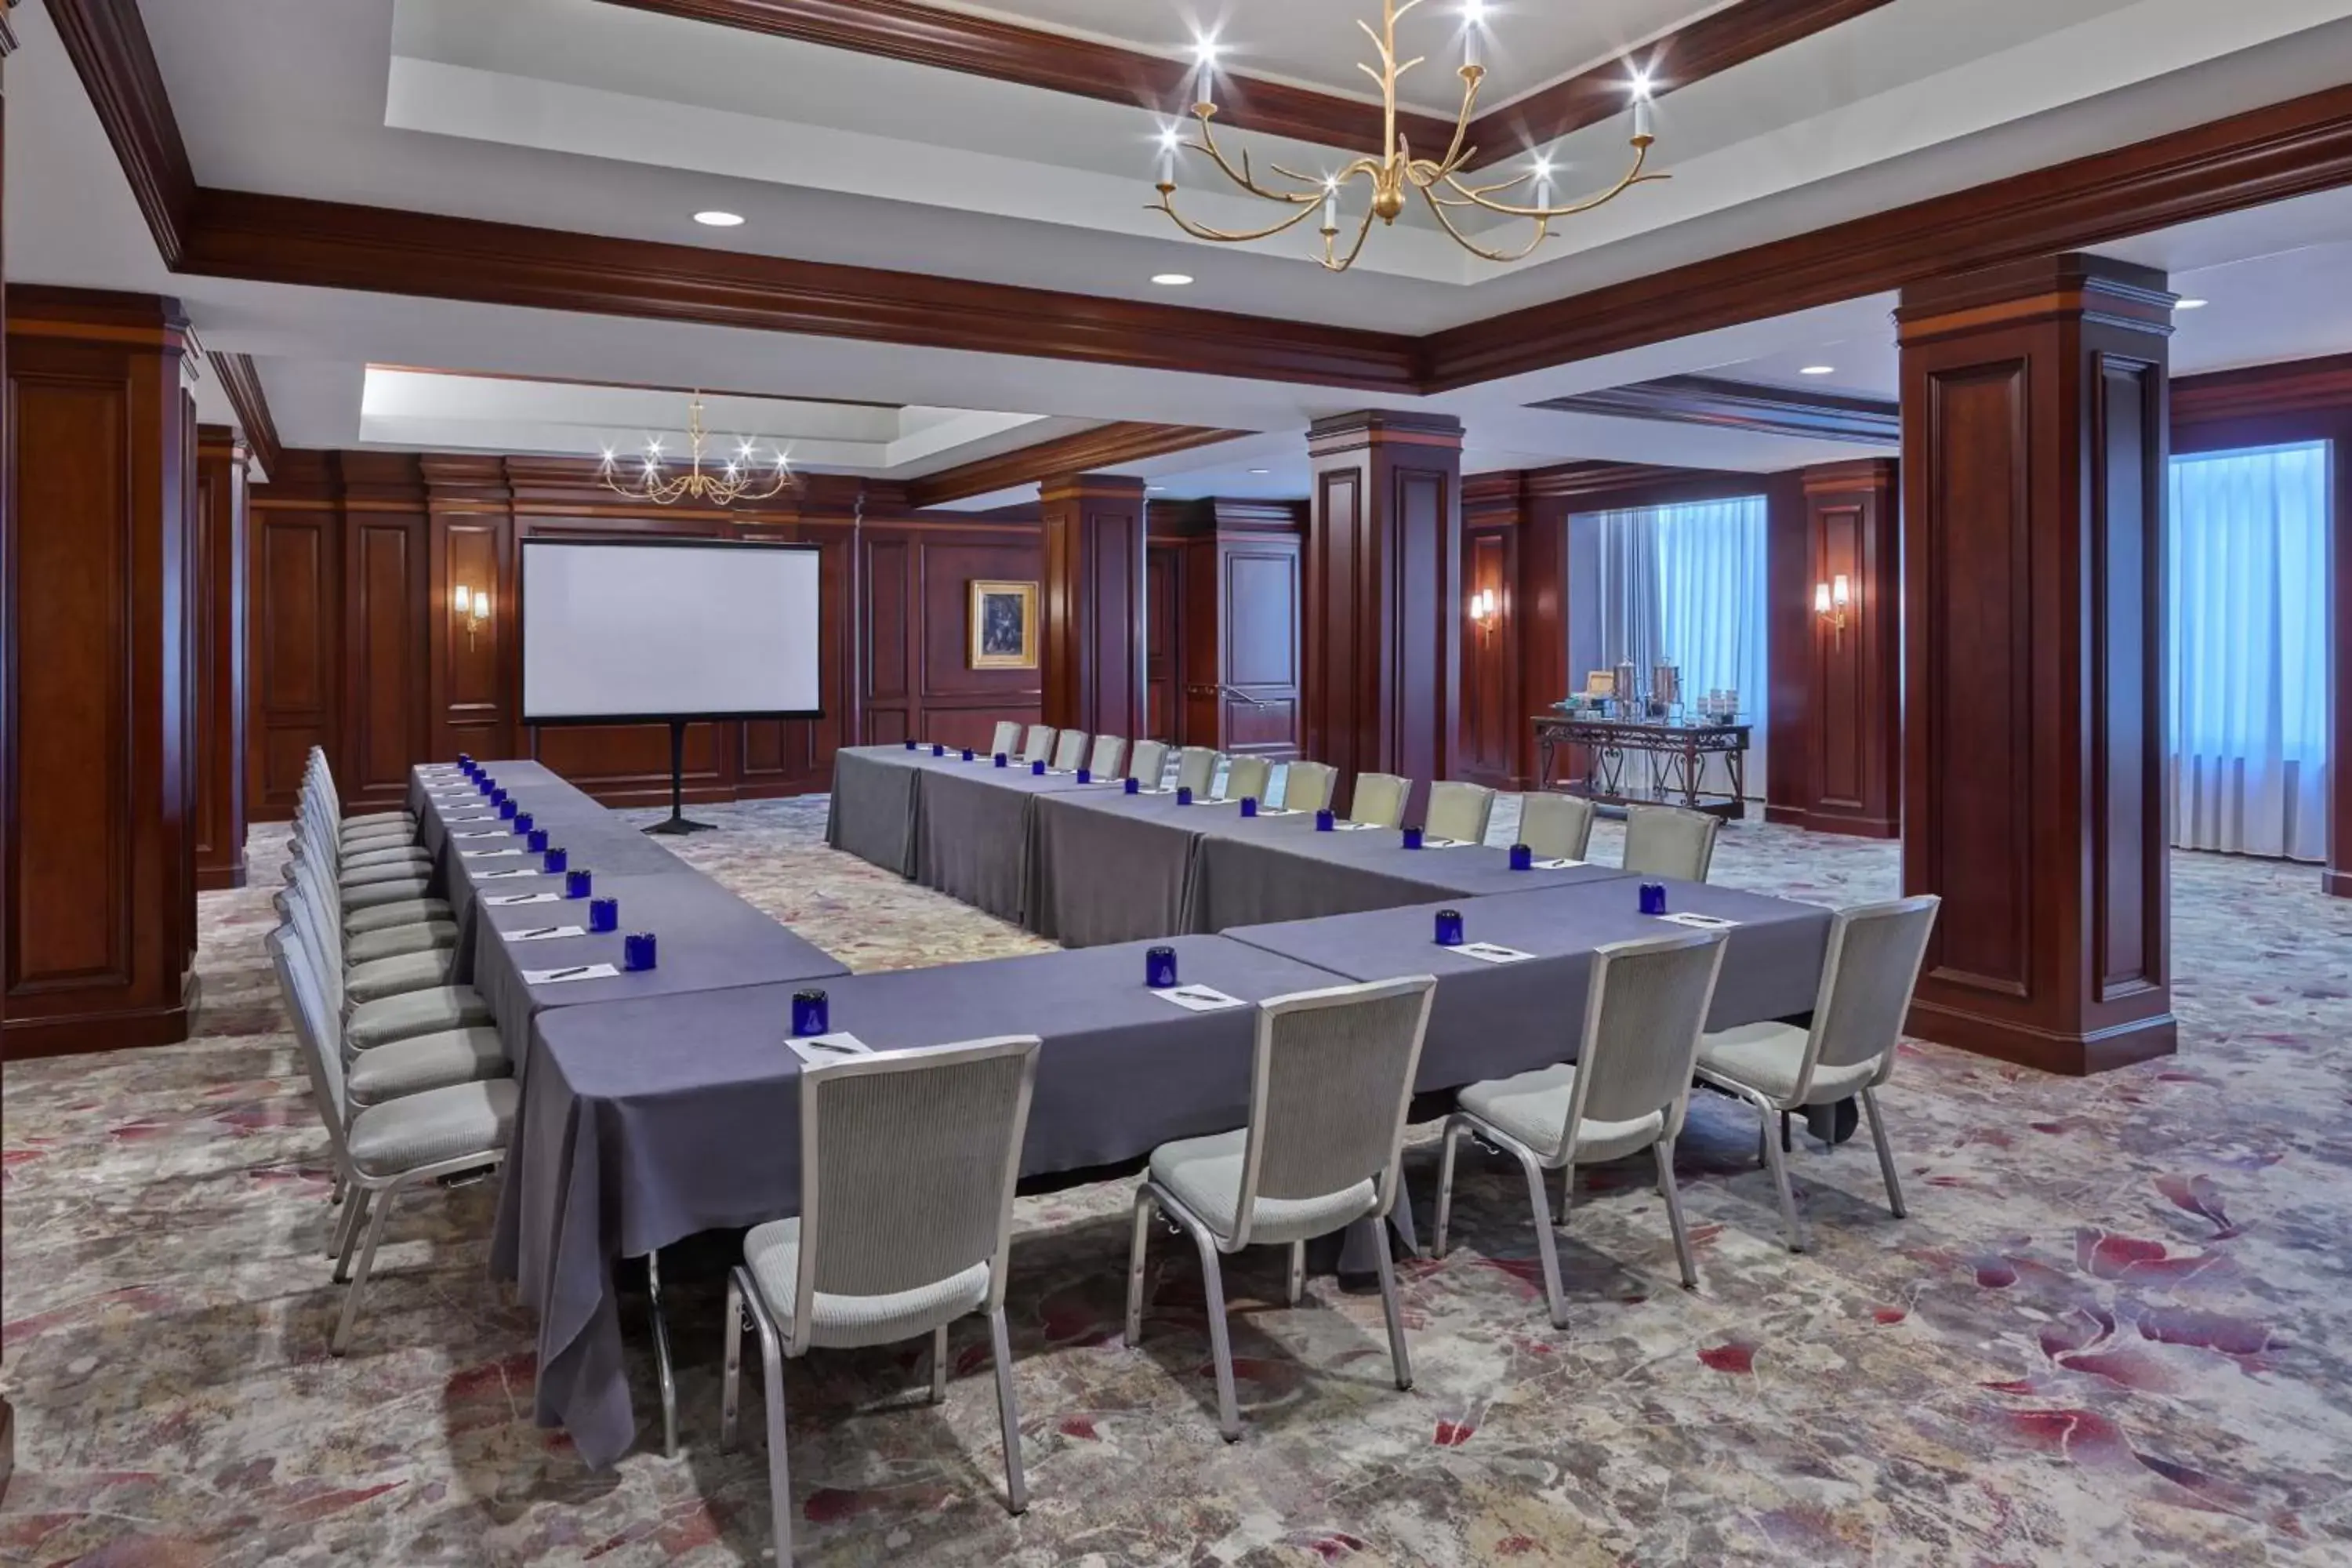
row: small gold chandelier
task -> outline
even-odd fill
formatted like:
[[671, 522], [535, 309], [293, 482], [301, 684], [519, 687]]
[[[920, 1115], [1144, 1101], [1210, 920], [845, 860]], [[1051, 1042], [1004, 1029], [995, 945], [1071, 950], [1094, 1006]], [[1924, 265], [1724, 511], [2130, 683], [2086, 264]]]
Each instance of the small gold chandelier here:
[[799, 487], [800, 479], [790, 470], [788, 454], [779, 448], [772, 453], [772, 469], [759, 459], [752, 438], [739, 439], [736, 455], [715, 471], [705, 471], [705, 450], [709, 438], [704, 426], [702, 395], [697, 391], [690, 405], [688, 434], [690, 446], [686, 472], [666, 472], [667, 458], [660, 437], [649, 440], [641, 456], [629, 458], [630, 474], [624, 475], [622, 461], [614, 447], [604, 448], [598, 476], [607, 489], [628, 499], [667, 507], [689, 500], [715, 506], [763, 501]]
[[[1462, 247], [1486, 260], [1508, 264], [1527, 258], [1549, 237], [1552, 222], [1599, 207], [1636, 184], [1671, 176], [1643, 172], [1653, 138], [1649, 83], [1639, 74], [1628, 79], [1633, 126], [1632, 167], [1612, 186], [1582, 201], [1561, 205], [1553, 200], [1550, 164], [1542, 157], [1517, 176], [1486, 184], [1467, 184], [1459, 174], [1478, 151], [1466, 143], [1486, 68], [1480, 57], [1484, 0], [1468, 0], [1464, 8], [1463, 100], [1450, 146], [1443, 159], [1416, 158], [1398, 127], [1398, 79], [1426, 58], [1398, 61], [1395, 24], [1423, 0], [1383, 0], [1383, 27], [1358, 21], [1379, 52], [1381, 68], [1360, 63], [1359, 68], [1381, 84], [1385, 122], [1383, 155], [1360, 157], [1337, 172], [1318, 176], [1271, 164], [1274, 174], [1303, 189], [1272, 187], [1255, 177], [1245, 149], [1237, 166], [1218, 148], [1212, 123], [1218, 109], [1208, 98], [1208, 74], [1216, 54], [1213, 41], [1200, 44], [1203, 95], [1192, 112], [1199, 126], [1198, 141], [1186, 141], [1177, 127], [1162, 132], [1156, 207], [1194, 238], [1226, 243], [1251, 243], [1287, 232], [1321, 210], [1322, 266], [1334, 272], [1347, 271], [1360, 256], [1375, 217], [1391, 226], [1406, 207], [1408, 187], [1420, 194], [1445, 232]], [[1174, 207], [1178, 152], [1201, 152], [1234, 184], [1255, 196], [1296, 207], [1296, 213], [1261, 230], [1226, 231], [1189, 220]], [[1490, 248], [1463, 232], [1454, 216], [1466, 207], [1533, 223], [1533, 234], [1518, 248]], [[1370, 183], [1372, 195], [1345, 254], [1338, 247], [1340, 189], [1360, 176]]]

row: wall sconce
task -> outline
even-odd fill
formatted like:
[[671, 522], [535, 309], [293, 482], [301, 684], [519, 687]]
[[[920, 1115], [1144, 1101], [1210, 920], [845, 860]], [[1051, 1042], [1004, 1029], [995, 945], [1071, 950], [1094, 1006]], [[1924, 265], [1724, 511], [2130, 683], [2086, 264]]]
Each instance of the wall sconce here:
[[1843, 633], [1846, 626], [1851, 598], [1849, 576], [1838, 574], [1831, 583], [1816, 584], [1813, 608], [1818, 617], [1830, 623], [1833, 629], [1833, 646], [1842, 647]]
[[478, 630], [488, 620], [489, 614], [488, 594], [487, 590], [473, 590], [460, 584], [454, 590], [454, 614], [464, 622], [467, 635], [469, 651], [474, 647]]
[[1469, 607], [1469, 616], [1483, 630], [1491, 631], [1493, 623], [1499, 611], [1498, 595], [1491, 589], [1481, 589], [1472, 595]]

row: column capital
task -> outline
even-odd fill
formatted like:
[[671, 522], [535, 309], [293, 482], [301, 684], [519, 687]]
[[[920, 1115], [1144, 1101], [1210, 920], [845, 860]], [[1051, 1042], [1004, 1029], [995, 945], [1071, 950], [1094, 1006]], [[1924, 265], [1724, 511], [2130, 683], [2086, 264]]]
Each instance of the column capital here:
[[2177, 296], [2168, 290], [2167, 275], [2162, 270], [2078, 251], [2061, 254], [1923, 281], [1903, 289], [1895, 315], [1900, 344], [1908, 346], [1947, 335], [2067, 317], [2092, 317], [2106, 324], [2169, 335]]
[[1381, 445], [1422, 446], [1460, 451], [1465, 428], [1458, 418], [1446, 415], [1390, 410], [1366, 410], [1319, 419], [1309, 427], [1308, 443], [1310, 457], [1319, 458]]
[[1042, 478], [1039, 482], [1041, 502], [1094, 499], [1125, 500], [1140, 499], [1146, 492], [1146, 482], [1143, 479], [1112, 474], [1087, 473], [1067, 473]]

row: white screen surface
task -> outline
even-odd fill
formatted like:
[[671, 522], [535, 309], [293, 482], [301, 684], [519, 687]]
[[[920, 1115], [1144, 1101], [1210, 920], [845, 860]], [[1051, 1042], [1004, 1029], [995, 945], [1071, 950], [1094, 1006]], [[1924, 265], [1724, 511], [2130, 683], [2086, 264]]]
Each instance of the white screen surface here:
[[814, 714], [819, 712], [819, 554], [813, 548], [709, 543], [593, 543], [526, 540], [521, 552], [525, 721], [578, 719], [667, 719], [732, 715]]

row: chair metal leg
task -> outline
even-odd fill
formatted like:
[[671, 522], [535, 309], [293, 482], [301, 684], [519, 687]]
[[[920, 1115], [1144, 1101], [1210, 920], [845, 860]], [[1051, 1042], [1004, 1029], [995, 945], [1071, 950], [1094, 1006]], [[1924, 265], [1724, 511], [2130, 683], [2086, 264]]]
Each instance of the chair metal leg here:
[[1892, 1214], [1897, 1218], [1906, 1217], [1906, 1213], [1895, 1162], [1881, 1110], [1873, 1089], [1864, 1088], [1859, 1096], [1869, 1121], [1886, 1187]]
[[1544, 1279], [1549, 1319], [1554, 1329], [1566, 1329], [1568, 1321], [1553, 1228], [1554, 1224], [1545, 1190], [1544, 1172], [1531, 1155], [1519, 1153], [1528, 1185], [1533, 1219]]
[[1298, 1241], [1291, 1244], [1288, 1249], [1287, 1294], [1288, 1306], [1297, 1307], [1303, 1298], [1306, 1266], [1305, 1242]]
[[774, 1549], [778, 1568], [788, 1568], [792, 1561], [792, 1508], [786, 1432], [786, 1414], [782, 1381], [782, 1352], [774, 1329], [762, 1311], [754, 1320], [761, 1349]]
[[1007, 1478], [1009, 1511], [1016, 1516], [1025, 1512], [1027, 1501], [1019, 1414], [1012, 1371], [1012, 1359], [1006, 1317], [1002, 1306], [992, 1308], [989, 1313]]
[[675, 1458], [678, 1456], [677, 1390], [657, 1250], [646, 1254], [649, 1315], [652, 1328], [664, 1426], [665, 1458]]
[[1775, 1182], [1785, 1227], [1788, 1248], [1793, 1253], [1806, 1250], [1805, 1236], [1796, 1206], [1782, 1149], [1767, 1140], [1768, 1164]]
[[1129, 1349], [1139, 1346], [1144, 1299], [1145, 1271], [1150, 1225], [1157, 1210], [1157, 1204], [1148, 1187], [1139, 1191], [1134, 1205], [1127, 1309], [1124, 1337]]
[[1364, 1222], [1372, 1228], [1376, 1266], [1392, 1360], [1396, 1387], [1401, 1391], [1410, 1391], [1413, 1380], [1402, 1317], [1400, 1298], [1384, 1220], [1376, 1216]]
[[935, 1330], [929, 1352], [930, 1371], [929, 1402], [936, 1405], [943, 1403], [946, 1396], [948, 1375], [948, 1327], [943, 1323]]
[[1458, 1117], [1448, 1117], [1442, 1138], [1440, 1184], [1437, 1200], [1433, 1257], [1443, 1261], [1448, 1248], [1448, 1233], [1459, 1136], [1466, 1129]]
[[1192, 1233], [1202, 1268], [1206, 1305], [1218, 1390], [1220, 1431], [1227, 1442], [1238, 1442], [1241, 1434], [1225, 1303], [1219, 1256], [1212, 1240], [1203, 1231]]
[[346, 1206], [341, 1231], [333, 1255], [336, 1260], [331, 1279], [336, 1283], [348, 1283], [352, 1257], [376, 1194], [365, 1188], [360, 1188]]
[[1791, 1125], [1791, 1113], [1786, 1110], [1779, 1112], [1780, 1132], [1780, 1148], [1784, 1154], [1793, 1151]]
[[341, 1313], [330, 1344], [331, 1354], [340, 1356], [344, 1353], [373, 1267], [377, 1249], [393, 1207], [394, 1192], [388, 1190], [380, 1195], [368, 1228], [366, 1240], [357, 1268], [349, 1284]]
[[720, 1443], [722, 1448], [732, 1448], [737, 1436], [740, 1410], [740, 1357], [745, 1311], [741, 1269], [730, 1269], [726, 1287], [725, 1306], [726, 1320], [723, 1346], [722, 1399]]
[[1661, 1139], [1653, 1147], [1658, 1172], [1659, 1188], [1664, 1201], [1684, 1287], [1687, 1289], [1697, 1289], [1696, 1272], [1680, 1201], [1678, 1186], [1674, 1171], [1674, 1140]]

